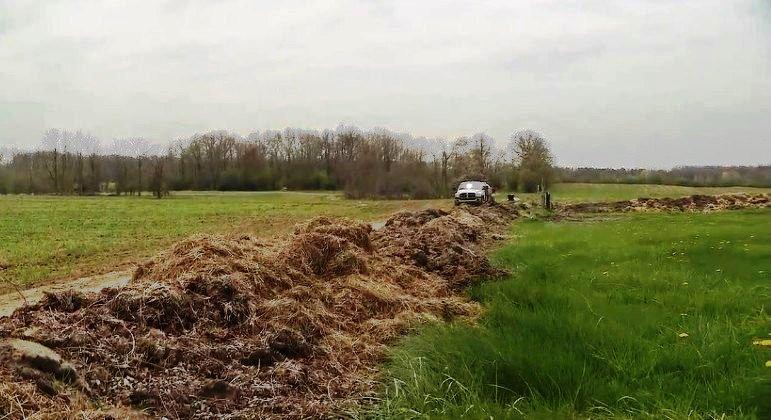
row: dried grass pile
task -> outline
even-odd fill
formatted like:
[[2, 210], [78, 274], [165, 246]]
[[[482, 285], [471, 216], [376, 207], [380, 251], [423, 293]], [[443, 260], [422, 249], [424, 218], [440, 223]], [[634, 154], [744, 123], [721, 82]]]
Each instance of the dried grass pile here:
[[414, 265], [428, 272], [437, 274], [449, 281], [451, 286], [456, 290], [467, 286], [469, 282], [483, 276], [496, 276], [501, 274], [475, 246], [481, 243], [500, 227], [505, 226], [517, 216], [516, 210], [502, 205], [487, 205], [478, 207], [457, 207], [450, 213], [434, 209], [417, 212], [406, 212], [398, 213], [388, 220], [383, 228], [373, 234], [373, 244], [379, 253], [401, 263]]
[[87, 294], [68, 292], [48, 295], [40, 304], [17, 310], [12, 317], [0, 319], [0, 340], [19, 338], [47, 346], [70, 362], [85, 386], [74, 387], [45, 374], [39, 375], [51, 388], [42, 387], [19, 366], [0, 367], [0, 416], [21, 417], [34, 413], [54, 413], [54, 417], [106, 416], [97, 406], [116, 411], [128, 406], [138, 415], [211, 418], [321, 417], [338, 415], [365, 402], [377, 386], [377, 364], [382, 361], [386, 345], [419, 321], [477, 316], [480, 307], [457, 294], [458, 287], [482, 275], [498, 274], [478, 249], [491, 232], [503, 228], [513, 215], [504, 207], [485, 207], [445, 212], [436, 210], [396, 214], [381, 231], [373, 232], [369, 224], [320, 217], [300, 226], [284, 241], [263, 242], [246, 235], [236, 238], [202, 236], [184, 240], [136, 269], [133, 280], [126, 287]]
[[593, 213], [616, 212], [666, 212], [670, 211], [693, 212], [704, 212], [724, 210], [733, 210], [749, 208], [765, 208], [771, 206], [771, 201], [768, 194], [727, 194], [723, 195], [695, 195], [677, 198], [641, 198], [616, 202], [580, 203], [556, 206], [558, 210], [564, 213]]

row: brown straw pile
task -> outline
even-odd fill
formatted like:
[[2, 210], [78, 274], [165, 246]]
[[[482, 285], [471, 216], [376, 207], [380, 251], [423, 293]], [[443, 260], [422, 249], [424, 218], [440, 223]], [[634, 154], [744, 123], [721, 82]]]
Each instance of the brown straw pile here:
[[771, 206], [771, 201], [768, 194], [727, 194], [723, 195], [695, 195], [677, 198], [641, 198], [615, 202], [581, 203], [558, 205], [557, 209], [563, 213], [594, 213], [617, 212], [667, 212], [671, 211], [692, 212], [705, 212], [725, 210], [733, 210], [749, 208], [765, 208]]
[[[50, 294], [39, 304], [17, 310], [12, 317], [0, 319], [0, 417], [20, 418], [32, 414], [50, 418], [152, 416], [213, 418], [336, 417], [367, 403], [377, 387], [377, 365], [384, 360], [386, 346], [417, 323], [433, 320], [450, 320], [476, 316], [481, 309], [458, 293], [464, 286], [484, 276], [500, 275], [483, 254], [482, 245], [516, 216], [514, 210], [501, 206], [485, 206], [444, 212], [439, 210], [395, 214], [381, 230], [373, 232], [370, 224], [320, 217], [298, 227], [285, 240], [264, 242], [246, 235], [234, 238], [200, 236], [185, 240], [137, 268], [129, 286], [87, 294], [72, 292]], [[36, 348], [19, 350], [18, 343], [34, 347], [39, 342], [52, 352], [52, 361], [35, 353]]]

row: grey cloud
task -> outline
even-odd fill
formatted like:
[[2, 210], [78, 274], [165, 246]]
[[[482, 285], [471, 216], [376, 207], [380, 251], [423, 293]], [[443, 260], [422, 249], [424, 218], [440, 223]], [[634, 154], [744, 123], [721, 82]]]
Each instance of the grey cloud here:
[[[118, 2], [0, 0], [0, 103], [6, 110], [18, 103], [39, 103], [41, 108], [13, 107], [15, 118], [35, 122], [42, 111], [44, 126], [89, 130], [105, 139], [142, 135], [160, 141], [207, 129], [228, 128], [242, 133], [286, 126], [324, 128], [343, 122], [367, 127], [380, 126], [428, 137], [452, 137], [484, 130], [502, 142], [515, 129], [529, 127], [548, 134], [561, 164], [662, 167], [687, 163], [768, 163], [771, 101], [771, 15], [767, 1], [690, 0], [675, 2], [632, 0], [622, 2], [578, 1], [513, 2], [509, 1], [359, 1], [349, 0], [281, 2], [138, 1]], [[0, 141], [22, 146], [38, 143], [41, 136], [31, 124], [10, 126], [8, 122], [0, 124]]]

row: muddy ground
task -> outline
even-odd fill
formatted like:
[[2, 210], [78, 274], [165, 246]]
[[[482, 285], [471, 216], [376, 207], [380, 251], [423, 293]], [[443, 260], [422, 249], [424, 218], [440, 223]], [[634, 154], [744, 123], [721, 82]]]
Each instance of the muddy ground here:
[[[376, 231], [369, 224], [343, 219], [317, 218], [296, 227], [292, 235], [267, 242], [247, 235], [235, 237], [200, 236], [187, 239], [137, 267], [127, 285], [94, 292], [58, 290], [0, 320], [0, 417], [22, 418], [32, 414], [45, 418], [165, 416], [171, 418], [273, 418], [337, 417], [361, 410], [373, 402], [379, 385], [378, 369], [388, 345], [418, 323], [430, 321], [473, 320], [482, 310], [461, 291], [475, 281], [504, 274], [491, 265], [484, 252], [519, 215], [520, 208], [507, 203], [501, 205], [396, 213]], [[643, 199], [614, 203], [595, 203], [558, 206], [556, 213], [646, 211], [698, 211], [769, 206], [768, 195], [714, 197], [696, 196], [679, 199]]]

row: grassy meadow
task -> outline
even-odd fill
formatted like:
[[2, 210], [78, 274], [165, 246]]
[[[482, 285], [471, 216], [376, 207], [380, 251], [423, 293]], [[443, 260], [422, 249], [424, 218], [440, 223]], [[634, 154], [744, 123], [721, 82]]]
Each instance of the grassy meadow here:
[[[771, 278], [771, 210], [699, 214], [625, 214], [591, 217], [579, 222], [519, 221], [512, 226], [513, 239], [494, 253], [497, 263], [512, 270], [511, 278], [486, 282], [468, 291], [487, 308], [484, 316], [473, 326], [462, 323], [428, 325], [396, 346], [389, 361], [382, 401], [371, 416], [404, 418], [611, 417], [687, 417], [756, 416], [761, 399], [771, 399], [768, 368], [763, 367], [771, 352], [752, 345], [753, 338], [770, 336]], [[282, 192], [252, 193], [180, 192], [162, 200], [145, 197], [0, 196], [0, 291], [11, 291], [11, 282], [23, 288], [54, 281], [126, 268], [178, 240], [195, 233], [249, 233], [267, 237], [286, 233], [297, 223], [319, 215], [342, 216], [371, 221], [382, 220], [397, 210], [452, 206], [452, 200], [348, 200], [336, 192]], [[558, 184], [552, 188], [555, 201], [607, 201], [633, 198], [770, 191], [750, 188], [700, 188], [640, 185]]]
[[[127, 267], [184, 237], [198, 233], [219, 233], [248, 232], [261, 236], [271, 236], [291, 230], [294, 224], [318, 215], [344, 216], [371, 221], [382, 220], [395, 211], [428, 207], [452, 207], [452, 200], [347, 200], [338, 192], [178, 192], [160, 201], [149, 197], [0, 196], [0, 292], [9, 290], [9, 282], [24, 288], [53, 281], [112, 271]], [[582, 184], [556, 184], [552, 190], [556, 201], [590, 201], [623, 199], [641, 196], [673, 196], [700, 193], [710, 194], [739, 191], [769, 191], [749, 188], [699, 188], [640, 185]]]
[[343, 216], [371, 221], [380, 220], [399, 209], [452, 205], [445, 200], [405, 201], [371, 201], [347, 200], [338, 193], [302, 193], [286, 192], [264, 193], [181, 193], [159, 200], [147, 196], [127, 197], [0, 196], [0, 266], [0, 291], [9, 289], [8, 280], [24, 288], [54, 280], [112, 271], [129, 265], [184, 237], [198, 233], [231, 233], [246, 232], [267, 237], [291, 230], [295, 224], [318, 215]]
[[771, 411], [758, 413], [759, 407], [771, 403], [771, 369], [763, 367], [771, 351], [752, 344], [755, 338], [768, 338], [771, 331], [771, 210], [698, 214], [646, 214], [614, 215], [574, 222], [519, 221], [511, 230], [517, 238], [496, 252], [496, 261], [513, 272], [511, 278], [486, 282], [471, 289], [470, 294], [486, 307], [486, 313], [476, 326], [461, 323], [428, 325], [394, 349], [388, 366], [383, 400], [374, 416], [404, 418], [584, 418], [588, 417], [721, 418], [725, 415], [752, 418], [771, 416]]

